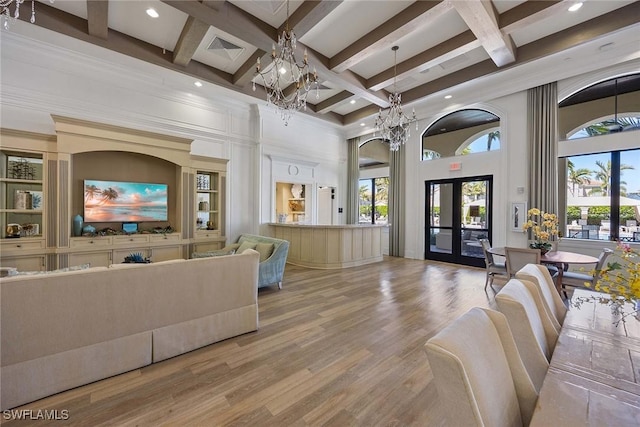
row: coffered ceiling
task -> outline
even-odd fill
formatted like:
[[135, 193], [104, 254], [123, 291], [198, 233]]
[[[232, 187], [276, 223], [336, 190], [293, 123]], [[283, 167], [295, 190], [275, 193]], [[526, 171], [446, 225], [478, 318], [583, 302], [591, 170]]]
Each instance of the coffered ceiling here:
[[[349, 125], [373, 117], [379, 109], [388, 107], [388, 93], [394, 91], [394, 57], [390, 47], [398, 44], [396, 89], [401, 92], [404, 105], [416, 104], [428, 96], [470, 81], [479, 80], [519, 65], [538, 61], [587, 43], [593, 43], [610, 35], [630, 30], [639, 31], [640, 1], [586, 0], [578, 12], [567, 11], [576, 0], [525, 1], [521, 0], [412, 1], [400, 0], [290, 0], [288, 23], [298, 37], [298, 59], [306, 47], [311, 65], [317, 70], [321, 84], [318, 99], [314, 93], [308, 96], [308, 113], [338, 124]], [[264, 101], [265, 93], [260, 86], [252, 90], [256, 60], [259, 56], [264, 64], [269, 64], [272, 45], [284, 28], [287, 17], [286, 0], [57, 0], [52, 4], [47, 0], [36, 3], [36, 25], [189, 75], [205, 84], [214, 84]], [[145, 13], [148, 8], [154, 8], [159, 16], [153, 19]], [[30, 16], [24, 5], [20, 19], [28, 20]]]

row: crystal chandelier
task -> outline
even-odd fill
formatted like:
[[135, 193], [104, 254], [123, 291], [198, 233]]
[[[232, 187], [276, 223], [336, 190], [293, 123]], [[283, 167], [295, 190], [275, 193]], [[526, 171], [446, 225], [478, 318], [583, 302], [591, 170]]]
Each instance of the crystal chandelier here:
[[398, 46], [393, 46], [392, 49], [394, 52], [394, 91], [389, 96], [390, 106], [386, 117], [383, 117], [383, 111], [381, 107], [375, 121], [375, 132], [380, 132], [380, 136], [385, 140], [389, 141], [391, 151], [397, 151], [402, 144], [404, 144], [410, 135], [410, 124], [416, 122], [416, 132], [418, 129], [418, 123], [414, 109], [411, 117], [406, 116], [402, 111], [401, 98], [401, 94], [397, 92], [396, 88], [397, 72], [396, 68], [397, 64], [397, 54]]
[[[4, 29], [8, 30], [10, 25], [9, 21], [11, 17], [10, 5], [14, 4], [14, 11], [13, 16], [14, 20], [20, 17], [19, 11], [20, 7], [26, 0], [0, 0], [0, 6], [2, 10], [1, 14], [3, 18], [3, 25]], [[31, 0], [31, 16], [30, 21], [32, 24], [36, 22], [35, 15], [35, 0]], [[51, 4], [55, 0], [49, 0]]]
[[[287, 17], [284, 31], [278, 38], [279, 55], [274, 44], [271, 52], [272, 61], [262, 72], [259, 56], [256, 65], [256, 72], [262, 79], [263, 85], [267, 93], [267, 102], [275, 107], [287, 125], [289, 120], [294, 113], [302, 108], [306, 109], [306, 101], [309, 90], [315, 85], [317, 98], [319, 97], [317, 72], [310, 73], [306, 48], [304, 54], [302, 65], [295, 60], [296, 37], [293, 31], [289, 29], [288, 19], [289, 15], [289, 1], [287, 0]], [[296, 89], [288, 93], [287, 87], [291, 86]], [[256, 90], [255, 79], [253, 85], [253, 90]]]

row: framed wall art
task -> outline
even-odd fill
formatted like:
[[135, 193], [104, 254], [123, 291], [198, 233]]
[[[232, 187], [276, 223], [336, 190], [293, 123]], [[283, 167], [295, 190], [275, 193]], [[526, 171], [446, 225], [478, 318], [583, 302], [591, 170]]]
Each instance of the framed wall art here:
[[527, 202], [511, 202], [510, 219], [510, 227], [512, 231], [517, 232], [523, 232], [523, 225], [527, 220]]

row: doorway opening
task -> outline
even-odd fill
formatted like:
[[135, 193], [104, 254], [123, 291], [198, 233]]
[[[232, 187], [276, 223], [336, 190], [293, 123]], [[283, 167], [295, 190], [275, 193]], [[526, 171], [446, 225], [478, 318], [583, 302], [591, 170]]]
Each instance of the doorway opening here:
[[492, 176], [473, 177], [425, 181], [426, 196], [425, 209], [425, 259], [435, 260], [465, 265], [483, 267], [485, 262], [480, 239], [491, 239], [492, 197]]

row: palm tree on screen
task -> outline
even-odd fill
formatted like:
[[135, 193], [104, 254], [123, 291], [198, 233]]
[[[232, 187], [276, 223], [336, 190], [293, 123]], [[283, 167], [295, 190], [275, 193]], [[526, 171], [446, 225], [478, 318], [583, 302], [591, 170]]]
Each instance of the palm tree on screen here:
[[101, 190], [95, 185], [91, 184], [85, 186], [85, 201], [89, 200], [95, 197], [101, 193]]
[[111, 187], [101, 191], [101, 195], [102, 203], [104, 203], [115, 200], [119, 197], [118, 191]]

